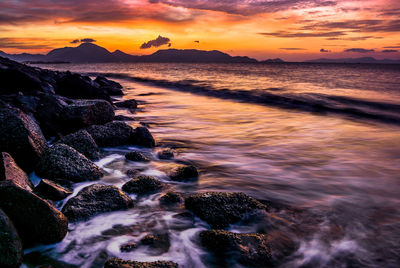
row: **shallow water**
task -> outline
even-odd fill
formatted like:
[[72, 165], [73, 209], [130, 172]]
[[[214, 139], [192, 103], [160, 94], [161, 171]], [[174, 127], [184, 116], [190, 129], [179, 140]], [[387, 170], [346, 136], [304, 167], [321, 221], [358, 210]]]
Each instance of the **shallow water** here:
[[[133, 115], [123, 110], [117, 113], [135, 117], [134, 127], [140, 122], [149, 127], [160, 146], [174, 148], [177, 153], [176, 159], [196, 164], [201, 173], [199, 180], [193, 183], [172, 183], [167, 180], [164, 171], [172, 162], [158, 160], [155, 152], [138, 148], [154, 155], [155, 160], [148, 164], [139, 164], [125, 161], [123, 154], [136, 147], [104, 148], [104, 158], [97, 163], [109, 173], [100, 182], [120, 186], [128, 179], [124, 172], [131, 168], [140, 168], [143, 174], [155, 176], [168, 184], [169, 188], [185, 193], [211, 191], [241, 191], [259, 199], [266, 200], [285, 208], [277, 210], [276, 215], [292, 222], [291, 228], [281, 227], [300, 243], [298, 251], [283, 262], [282, 267], [398, 267], [400, 260], [400, 127], [396, 124], [333, 113], [311, 113], [301, 109], [289, 109], [203, 94], [186, 93], [184, 86], [171, 89], [155, 86], [153, 81], [182, 76], [180, 80], [196, 80], [190, 74], [198, 65], [188, 67], [145, 65], [98, 65], [51, 66], [47, 67], [78, 71], [104, 73], [124, 73], [124, 79], [119, 80], [125, 87], [125, 99], [135, 98], [141, 102], [140, 109]], [[183, 267], [211, 267], [216, 265], [200, 247], [197, 237], [198, 232], [208, 228], [207, 224], [198, 219], [176, 217], [177, 213], [183, 212], [184, 208], [164, 209], [158, 203], [159, 194], [138, 199], [135, 208], [126, 211], [103, 214], [83, 223], [71, 224], [68, 236], [60, 244], [28, 250], [83, 267], [95, 267], [106, 255], [141, 261], [170, 260], [177, 262]], [[283, 83], [286, 93], [308, 93], [341, 96], [383, 104], [390, 104], [384, 112], [398, 114], [399, 110], [391, 110], [390, 105], [400, 105], [399, 97], [400, 73], [394, 66], [381, 68], [374, 66], [358, 68], [327, 66], [325, 70], [318, 64], [313, 75], [311, 64], [294, 73], [291, 69], [267, 70], [249, 70], [250, 78], [245, 75], [247, 67], [221, 65], [208, 67], [220, 70], [221, 77], [202, 66], [193, 76], [202, 77], [209, 88], [211, 84], [216, 91], [228, 86], [232, 90], [248, 90], [265, 82], [266, 87], [281, 88]], [[129, 253], [120, 253], [119, 246], [130, 241], [138, 242], [144, 235], [155, 232], [169, 233], [172, 247], [166, 252], [162, 253], [143, 247]], [[241, 232], [268, 231], [269, 222], [230, 226], [230, 231]], [[133, 77], [151, 77], [153, 84], [136, 82], [126, 76]], [[267, 71], [275, 74], [254, 82], [257, 71], [261, 77]], [[374, 106], [373, 111], [380, 114], [384, 109]], [[332, 78], [345, 73], [349, 74], [340, 80]], [[76, 185], [76, 193], [88, 183]]]

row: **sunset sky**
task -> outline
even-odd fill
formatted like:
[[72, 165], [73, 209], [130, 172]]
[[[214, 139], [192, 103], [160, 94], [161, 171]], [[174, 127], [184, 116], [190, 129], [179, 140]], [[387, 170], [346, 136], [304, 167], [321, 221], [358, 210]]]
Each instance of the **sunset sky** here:
[[[79, 45], [81, 39], [95, 39], [97, 44], [111, 51], [118, 49], [131, 54], [149, 54], [159, 49], [172, 48], [191, 48], [207, 50], [217, 49], [233, 55], [246, 55], [259, 59], [280, 57], [286, 60], [299, 60], [324, 57], [331, 58], [372, 56], [376, 58], [400, 59], [400, 0], [235, 0], [227, 1], [205, 0], [52, 0], [0, 0], [0, 50], [9, 53], [46, 53], [54, 48]], [[165, 38], [145, 44], [147, 42], [155, 39], [160, 35]]]

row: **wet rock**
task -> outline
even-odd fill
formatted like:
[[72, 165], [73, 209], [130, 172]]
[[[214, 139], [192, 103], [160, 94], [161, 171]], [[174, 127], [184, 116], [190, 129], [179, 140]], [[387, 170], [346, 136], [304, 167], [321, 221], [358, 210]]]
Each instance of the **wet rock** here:
[[106, 263], [104, 267], [105, 268], [178, 268], [178, 264], [168, 261], [145, 262], [127, 261], [120, 259], [114, 258], [110, 258]]
[[136, 151], [134, 151], [127, 153], [125, 156], [126, 159], [131, 161], [142, 162], [150, 162], [150, 158], [147, 157], [147, 156], [140, 152]]
[[46, 201], [42, 199], [33, 193], [22, 188], [16, 184], [9, 181], [0, 182], [0, 208], [6, 213], [13, 223], [19, 234], [25, 248], [37, 244], [51, 244], [61, 241], [67, 233], [68, 227], [68, 219], [60, 212]]
[[162, 151], [158, 152], [158, 154], [157, 154], [159, 159], [168, 160], [172, 159], [174, 158], [174, 154], [173, 150], [169, 149], [163, 149]]
[[35, 186], [34, 193], [41, 197], [45, 199], [48, 199], [54, 201], [61, 201], [73, 193], [69, 190], [51, 181], [44, 179], [43, 178], [36, 188]]
[[124, 95], [121, 84], [118, 83], [114, 81], [108, 79], [102, 76], [98, 76], [94, 81], [96, 83], [101, 87], [99, 88], [105, 89], [108, 93], [108, 94], [112, 96], [119, 95]]
[[[25, 72], [23, 70], [15, 68], [10, 68], [4, 69], [0, 68], [0, 81], [2, 81], [1, 90], [1, 94], [15, 94], [19, 92], [23, 92], [25, 94], [34, 94], [42, 90], [42, 84], [39, 78], [31, 73]], [[18, 67], [16, 64], [14, 67]]]
[[171, 180], [176, 181], [184, 182], [193, 180], [198, 178], [198, 174], [197, 168], [191, 165], [187, 166], [188, 165], [180, 165], [175, 167], [169, 172], [168, 171], [168, 176], [169, 176]]
[[70, 126], [69, 129], [76, 130], [93, 125], [102, 125], [107, 123], [113, 121], [115, 115], [114, 110], [111, 104], [104, 100], [78, 100], [73, 103], [65, 107], [63, 111], [63, 116], [64, 122]]
[[141, 239], [141, 243], [150, 247], [157, 250], [159, 254], [161, 254], [167, 252], [169, 252], [168, 251], [170, 247], [170, 242], [169, 235], [167, 234], [150, 234]]
[[60, 139], [59, 143], [65, 144], [73, 148], [91, 160], [99, 160], [100, 156], [99, 149], [96, 143], [90, 134], [85, 130], [79, 130], [79, 131], [69, 135], [65, 136]]
[[174, 205], [182, 202], [183, 200], [182, 195], [178, 193], [174, 192], [167, 192], [167, 193], [160, 197], [160, 203], [163, 205]]
[[0, 154], [0, 181], [11, 181], [17, 184], [23, 188], [29, 191], [33, 190], [33, 185], [31, 181], [29, 179], [26, 173], [21, 169], [19, 167], [15, 162], [14, 159], [7, 153], [3, 152], [1, 153]]
[[102, 99], [110, 101], [110, 96], [106, 90], [97, 86], [87, 77], [82, 76], [78, 74], [74, 74], [67, 72], [61, 77], [57, 79], [57, 84], [56, 93], [60, 95], [76, 99]]
[[114, 121], [135, 121], [135, 118], [127, 116], [121, 115], [117, 115], [114, 117]]
[[36, 174], [41, 177], [52, 180], [53, 179], [59, 179], [68, 180], [74, 182], [79, 182], [91, 180], [91, 181], [96, 180], [103, 176], [103, 173], [101, 169], [91, 161], [74, 149], [64, 144], [56, 144], [47, 150], [40, 160], [36, 168]]
[[144, 127], [137, 127], [132, 134], [132, 143], [136, 145], [139, 145], [145, 147], [151, 147], [149, 148], [155, 147], [155, 141], [152, 135], [148, 129]]
[[20, 108], [24, 113], [32, 115], [33, 114], [36, 112], [36, 109], [39, 103], [39, 98], [35, 96], [31, 96], [17, 95], [15, 98], [14, 102], [16, 107]]
[[203, 231], [200, 233], [200, 237], [202, 245], [219, 257], [226, 261], [236, 262], [236, 261], [247, 267], [275, 267], [284, 257], [289, 255], [295, 251], [297, 247], [295, 242], [281, 233], [277, 232], [269, 234], [260, 234], [256, 233], [252, 234], [241, 234], [233, 233], [221, 230], [211, 230], [209, 231]]
[[35, 251], [24, 255], [24, 264], [27, 264], [28, 267], [50, 268], [80, 268], [80, 266], [67, 263], [60, 260], [57, 260], [52, 258], [44, 253], [38, 252], [39, 251]]
[[265, 210], [267, 207], [255, 199], [242, 193], [207, 192], [207, 193], [196, 194], [188, 196], [185, 200], [185, 207], [201, 219], [207, 222], [214, 228], [224, 228], [231, 224], [236, 223], [259, 212], [261, 210]]
[[95, 184], [84, 188], [74, 197], [68, 200], [62, 211], [68, 218], [70, 221], [74, 222], [87, 219], [98, 214], [108, 212], [127, 209], [133, 207], [133, 203], [132, 199], [115, 186]]
[[16, 268], [21, 266], [23, 254], [22, 244], [18, 234], [13, 224], [4, 212], [0, 208], [0, 267], [9, 268]]
[[143, 170], [139, 169], [129, 169], [126, 173], [126, 175], [130, 178], [134, 178], [138, 176], [138, 174]]
[[35, 120], [18, 109], [8, 108], [0, 108], [0, 152], [8, 152], [15, 160], [20, 167], [26, 171], [32, 171], [34, 167], [46, 149], [47, 147], [47, 143], [38, 125]]
[[112, 122], [104, 125], [97, 125], [89, 127], [86, 129], [100, 147], [114, 147], [124, 145], [131, 144], [131, 137], [134, 129], [125, 123], [121, 122]]
[[138, 246], [136, 243], [132, 242], [130, 243], [124, 244], [120, 246], [120, 251], [123, 252], [131, 252], [135, 250]]
[[162, 189], [163, 186], [161, 182], [153, 177], [147, 176], [139, 176], [139, 177], [132, 179], [126, 183], [122, 186], [122, 190], [128, 193], [133, 194], [149, 194], [157, 191], [161, 189]]
[[115, 106], [121, 108], [126, 108], [131, 110], [135, 110], [138, 106], [138, 104], [136, 100], [132, 99], [131, 99], [129, 100], [128, 100], [117, 102], [114, 103]]

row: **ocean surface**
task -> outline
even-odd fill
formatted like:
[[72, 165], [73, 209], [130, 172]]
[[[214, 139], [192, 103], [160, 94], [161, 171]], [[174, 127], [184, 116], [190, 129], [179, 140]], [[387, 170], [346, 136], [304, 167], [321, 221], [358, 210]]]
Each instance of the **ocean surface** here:
[[[277, 206], [278, 215], [291, 222], [291, 230], [284, 230], [300, 244], [298, 250], [282, 262], [281, 267], [400, 267], [400, 65], [320, 64], [145, 64], [72, 64], [38, 65], [42, 68], [73, 71], [90, 75], [103, 74], [122, 83], [126, 95], [122, 99], [137, 99], [141, 106], [134, 114], [120, 109], [117, 114], [132, 116], [137, 120], [129, 123], [133, 126], [142, 125], [148, 126], [160, 146], [175, 149], [177, 160], [194, 164], [200, 171], [199, 181], [191, 183], [170, 183], [164, 172], [172, 162], [157, 159], [156, 152], [134, 147], [103, 148], [103, 158], [96, 163], [109, 173], [99, 182], [120, 186], [129, 179], [124, 173], [133, 167], [142, 170], [142, 174], [155, 176], [169, 185], [169, 189], [185, 193], [212, 191], [242, 192]], [[207, 229], [208, 225], [197, 218], [190, 221], [175, 216], [184, 208], [166, 209], [160, 207], [158, 199], [162, 192], [144, 198], [135, 197], [137, 204], [132, 210], [103, 214], [83, 223], [70, 224], [69, 233], [62, 243], [31, 249], [25, 252], [43, 259], [50, 258], [85, 267], [96, 267], [107, 256], [140, 261], [172, 260], [179, 263], [181, 267], [217, 267], [208, 253], [201, 248], [198, 239], [199, 231]], [[169, 233], [171, 246], [168, 252], [157, 252], [149, 248], [140, 248], [130, 253], [120, 253], [119, 246], [127, 242], [138, 242], [144, 235], [159, 231]], [[139, 149], [154, 156], [154, 161], [144, 165], [125, 161], [123, 154], [133, 149]], [[229, 231], [244, 233], [266, 230], [268, 223], [230, 225]], [[91, 183], [76, 184], [75, 195], [79, 190]]]

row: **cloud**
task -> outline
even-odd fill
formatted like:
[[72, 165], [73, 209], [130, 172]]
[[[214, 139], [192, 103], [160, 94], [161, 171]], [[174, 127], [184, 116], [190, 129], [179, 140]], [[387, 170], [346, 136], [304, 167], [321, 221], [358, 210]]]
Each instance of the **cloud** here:
[[385, 46], [387, 47], [383, 47], [386, 48], [391, 49], [396, 48], [400, 48], [400, 46]]
[[166, 37], [162, 37], [160, 34], [156, 39], [148, 41], [148, 42], [143, 43], [140, 47], [140, 49], [147, 49], [153, 47], [160, 47], [160, 46], [168, 44], [169, 48], [171, 46], [170, 39]]
[[54, 48], [51, 45], [47, 44], [43, 44], [43, 39], [37, 38], [0, 38], [0, 48], [8, 48], [25, 50], [28, 49], [34, 50], [39, 49], [50, 49]]
[[193, 41], [196, 43], [200, 43], [200, 41], [198, 40]]
[[375, 50], [374, 49], [370, 49], [356, 48], [352, 48], [348, 49], [345, 49], [344, 52], [348, 52], [363, 53], [375, 52]]
[[385, 50], [380, 51], [383, 53], [394, 53], [398, 52], [398, 50], [390, 49], [387, 49]]
[[341, 31], [325, 32], [293, 32], [281, 31], [277, 31], [279, 32], [265, 33], [258, 33], [261, 35], [278, 37], [285, 38], [290, 38], [315, 37], [337, 37], [346, 35], [347, 34]]
[[320, 51], [322, 53], [328, 53], [332, 51], [328, 50], [327, 50], [323, 48], [321, 48]]
[[76, 39], [70, 42], [72, 44], [80, 43], [80, 40], [78, 39]]
[[91, 38], [83, 38], [85, 39], [81, 39], [80, 42], [83, 43], [92, 43], [97, 41]]
[[298, 50], [296, 51], [301, 50], [308, 50], [304, 48], [280, 48], [282, 50], [295, 51]]

